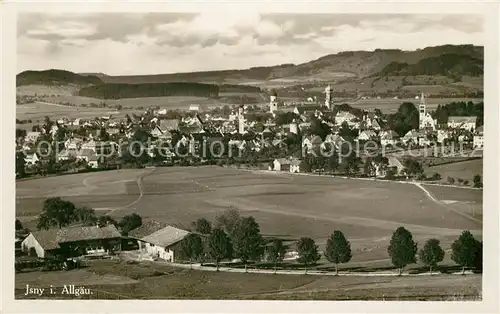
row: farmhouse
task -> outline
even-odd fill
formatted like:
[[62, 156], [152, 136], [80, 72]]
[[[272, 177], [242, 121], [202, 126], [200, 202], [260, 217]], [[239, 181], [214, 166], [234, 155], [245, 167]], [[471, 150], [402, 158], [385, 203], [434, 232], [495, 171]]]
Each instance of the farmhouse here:
[[299, 173], [300, 171], [300, 166], [301, 162], [299, 159], [293, 158], [278, 158], [280, 159], [275, 159], [273, 163], [273, 170], [276, 171], [288, 171], [291, 173]]
[[476, 148], [482, 148], [484, 145], [484, 128], [485, 127], [481, 126], [477, 128], [473, 138], [473, 146]]
[[335, 117], [335, 122], [337, 125], [341, 125], [342, 123], [347, 122], [350, 126], [354, 124], [353, 121], [356, 120], [357, 117], [351, 113], [349, 112], [341, 111], [337, 113]]
[[476, 125], [476, 123], [477, 117], [473, 116], [449, 116], [447, 126], [450, 128], [455, 128], [464, 129], [472, 132]]
[[121, 235], [113, 224], [105, 227], [92, 226], [90, 227], [76, 227], [35, 231], [31, 232], [21, 243], [22, 250], [25, 252], [35, 251], [37, 256], [41, 258], [45, 258], [56, 255], [60, 255], [70, 257], [85, 255], [105, 255], [113, 251], [121, 251]]
[[98, 166], [98, 158], [94, 150], [88, 149], [80, 149], [76, 154], [76, 159], [79, 160], [85, 160], [89, 166], [93, 168], [97, 168]]
[[393, 146], [398, 142], [399, 136], [396, 132], [391, 130], [392, 131], [383, 132], [380, 137], [381, 139], [381, 145], [384, 146], [392, 145]]
[[360, 133], [357, 139], [362, 141], [366, 141], [374, 139], [377, 137], [376, 133], [372, 130], [365, 130]]
[[139, 247], [139, 252], [141, 255], [141, 259], [162, 259], [169, 262], [175, 262], [180, 252], [180, 242], [191, 232], [170, 226], [163, 222], [152, 220], [129, 232], [128, 236], [133, 239], [137, 240]]

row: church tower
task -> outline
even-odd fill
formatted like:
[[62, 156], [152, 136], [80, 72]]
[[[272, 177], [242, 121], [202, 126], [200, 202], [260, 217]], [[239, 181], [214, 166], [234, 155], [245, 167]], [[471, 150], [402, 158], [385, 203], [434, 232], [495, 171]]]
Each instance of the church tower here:
[[421, 129], [425, 128], [426, 124], [426, 114], [427, 116], [426, 107], [426, 103], [423, 91], [421, 94], [420, 100], [419, 111], [419, 128]]
[[270, 113], [274, 113], [274, 112], [278, 111], [278, 103], [277, 92], [275, 91], [273, 91], [272, 95], [270, 97]]
[[238, 133], [240, 134], [244, 134], [245, 126], [244, 110], [244, 106], [242, 104], [238, 109]]
[[332, 110], [333, 104], [333, 90], [331, 86], [332, 85], [328, 85], [325, 89], [324, 94], [325, 92], [325, 107], [329, 109], [330, 110]]

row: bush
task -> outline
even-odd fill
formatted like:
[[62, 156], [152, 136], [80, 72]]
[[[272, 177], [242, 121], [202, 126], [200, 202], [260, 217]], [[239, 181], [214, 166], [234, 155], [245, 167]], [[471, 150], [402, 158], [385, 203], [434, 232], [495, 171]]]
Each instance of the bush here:
[[453, 185], [455, 183], [455, 179], [453, 177], [449, 177], [448, 175], [447, 179], [448, 183]]

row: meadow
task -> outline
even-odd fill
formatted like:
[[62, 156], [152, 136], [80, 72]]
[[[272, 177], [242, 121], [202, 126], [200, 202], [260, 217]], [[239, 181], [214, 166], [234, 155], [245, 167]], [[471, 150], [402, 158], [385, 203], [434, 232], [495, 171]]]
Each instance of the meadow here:
[[161, 168], [113, 171], [85, 174], [68, 175], [57, 177], [16, 182], [16, 214], [26, 222], [34, 221], [42, 206], [43, 200], [48, 196], [59, 196], [74, 202], [78, 206], [86, 205], [95, 208], [100, 215], [106, 213], [117, 219], [133, 212], [138, 213], [145, 220], [161, 220], [182, 228], [190, 228], [193, 221], [201, 217], [213, 220], [218, 214], [231, 207], [236, 208], [244, 216], [253, 216], [260, 225], [263, 235], [277, 237], [292, 241], [304, 236], [313, 237], [322, 251], [329, 235], [335, 230], [341, 230], [352, 243], [353, 253], [352, 263], [369, 263], [377, 261], [389, 266], [386, 248], [393, 231], [400, 226], [404, 226], [412, 232], [417, 242], [422, 243], [432, 236], [440, 239], [444, 248], [448, 248], [462, 231], [469, 228], [480, 240], [482, 231], [482, 224], [454, 211], [461, 204], [474, 203], [477, 208], [475, 214], [482, 214], [482, 193], [463, 194], [463, 189], [449, 187], [446, 194], [433, 193], [435, 197], [454, 202], [450, 204], [439, 203], [431, 199], [420, 189], [414, 185], [360, 180], [247, 171], [215, 167], [186, 168], [182, 167]]
[[37, 271], [15, 274], [15, 299], [25, 299], [26, 284], [35, 285], [39, 287], [54, 287], [55, 295], [46, 295], [41, 298], [52, 299], [76, 298], [74, 296], [62, 295], [57, 292], [62, 290], [59, 285], [70, 283], [76, 285], [83, 285], [92, 290], [92, 295], [79, 297], [84, 299], [225, 299], [338, 300], [358, 299], [385, 300], [481, 300], [481, 275], [456, 276], [456, 275], [400, 277], [343, 277], [300, 275], [282, 275], [231, 273], [222, 272], [218, 273], [176, 268], [160, 263], [146, 262], [139, 264], [130, 264], [118, 261], [95, 260], [86, 268], [69, 271], [41, 272]]

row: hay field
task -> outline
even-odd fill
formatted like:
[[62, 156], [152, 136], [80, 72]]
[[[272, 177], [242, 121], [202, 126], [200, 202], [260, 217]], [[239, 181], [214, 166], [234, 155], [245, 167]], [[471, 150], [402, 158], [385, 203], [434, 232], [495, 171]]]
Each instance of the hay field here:
[[[341, 230], [352, 243], [354, 254], [352, 262], [364, 262], [388, 259], [386, 249], [392, 232], [399, 226], [406, 226], [420, 244], [430, 237], [440, 238], [444, 248], [448, 248], [452, 241], [465, 229], [471, 230], [480, 237], [482, 225], [453, 211], [460, 202], [474, 202], [478, 206], [482, 206], [482, 194], [470, 194], [467, 200], [457, 199], [457, 203], [449, 205], [434, 202], [419, 188], [410, 184], [364, 181], [350, 179], [255, 172], [215, 167], [186, 168], [180, 167], [161, 168], [81, 174], [17, 182], [17, 215], [33, 216], [40, 211], [44, 193], [69, 199], [79, 204], [100, 208], [114, 208], [109, 214], [117, 218], [135, 211], [145, 219], [156, 219], [188, 229], [197, 218], [211, 219], [231, 206], [237, 208], [243, 216], [250, 215], [255, 217], [264, 235], [281, 237], [292, 240], [305, 236], [313, 237], [323, 250], [328, 235], [335, 229]], [[452, 189], [445, 199], [449, 200], [455, 195], [461, 195], [463, 189], [447, 188]]]
[[40, 103], [30, 103], [16, 106], [16, 118], [22, 120], [32, 119], [34, 123], [38, 120], [43, 121], [44, 117], [48, 115], [51, 119], [55, 119], [63, 117], [67, 117], [71, 119], [82, 118], [92, 119], [98, 116], [106, 115], [123, 116], [128, 112], [129, 113], [134, 111], [121, 110], [117, 115], [116, 109], [107, 108], [73, 107], [54, 104]]
[[474, 175], [479, 174], [483, 178], [483, 159], [477, 159], [466, 161], [453, 163], [440, 165], [426, 168], [425, 171], [426, 174], [431, 175], [436, 172], [440, 174], [443, 182], [447, 182], [447, 177], [451, 177], [455, 179], [455, 181], [460, 178], [469, 181], [469, 186], [472, 186], [473, 180]]

